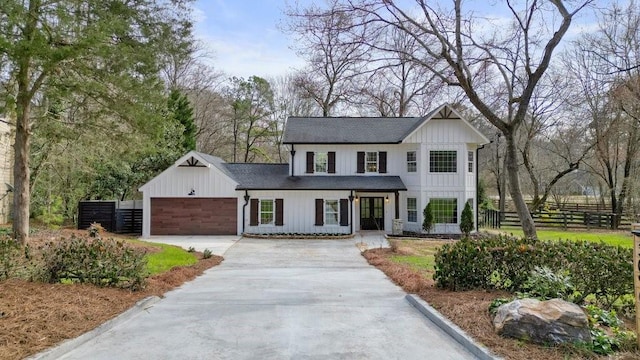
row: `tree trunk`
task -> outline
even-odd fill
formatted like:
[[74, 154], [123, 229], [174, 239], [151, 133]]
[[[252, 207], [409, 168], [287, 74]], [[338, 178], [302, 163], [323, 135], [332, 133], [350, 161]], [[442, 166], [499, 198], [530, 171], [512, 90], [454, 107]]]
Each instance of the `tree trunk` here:
[[29, 123], [30, 105], [30, 101], [26, 94], [21, 94], [18, 99], [17, 108], [16, 131], [14, 149], [14, 201], [13, 224], [13, 233], [16, 240], [23, 244], [28, 240], [29, 232], [30, 196], [29, 180], [30, 178], [29, 167], [30, 127]]
[[507, 177], [508, 175], [510, 193], [520, 220], [525, 237], [530, 238], [537, 238], [536, 228], [521, 191], [518, 173], [517, 151], [514, 138], [512, 133], [505, 133], [506, 147], [505, 161], [507, 169]]
[[[499, 209], [503, 214], [506, 210], [506, 203], [507, 187], [506, 183], [507, 175], [504, 173], [508, 172], [507, 164], [508, 160], [506, 153], [503, 160], [502, 171], [500, 171], [500, 175], [499, 179], [501, 192], [500, 191], [499, 205]], [[501, 167], [500, 163], [498, 163], [498, 167]]]

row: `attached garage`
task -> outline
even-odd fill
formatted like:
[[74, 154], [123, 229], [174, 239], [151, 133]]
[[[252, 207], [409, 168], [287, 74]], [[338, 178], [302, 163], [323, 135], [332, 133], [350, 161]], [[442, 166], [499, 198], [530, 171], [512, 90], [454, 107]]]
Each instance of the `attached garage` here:
[[175, 235], [179, 236], [198, 235], [237, 235], [241, 233], [241, 212], [243, 201], [239, 198], [243, 194], [235, 190], [238, 184], [224, 165], [222, 160], [213, 156], [192, 151], [176, 161], [173, 165], [144, 185], [139, 189], [143, 194], [143, 223], [142, 236], [146, 238], [153, 235]]
[[233, 235], [237, 233], [237, 198], [151, 198], [151, 235]]

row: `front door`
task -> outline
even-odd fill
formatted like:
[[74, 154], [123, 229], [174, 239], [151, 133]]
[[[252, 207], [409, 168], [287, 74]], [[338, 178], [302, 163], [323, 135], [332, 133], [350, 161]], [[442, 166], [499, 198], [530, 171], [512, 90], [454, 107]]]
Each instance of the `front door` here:
[[360, 224], [361, 230], [384, 230], [384, 197], [362, 197], [360, 200]]

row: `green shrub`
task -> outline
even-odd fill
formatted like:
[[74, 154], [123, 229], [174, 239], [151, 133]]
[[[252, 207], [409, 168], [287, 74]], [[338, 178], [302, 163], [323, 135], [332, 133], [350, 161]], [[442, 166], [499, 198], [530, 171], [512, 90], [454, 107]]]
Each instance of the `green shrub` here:
[[142, 250], [132, 248], [119, 241], [113, 239], [83, 238], [72, 236], [71, 238], [49, 243], [42, 249], [43, 263], [43, 276], [45, 281], [52, 282], [68, 281], [82, 283], [89, 283], [99, 286], [106, 286], [126, 288], [139, 291], [144, 285], [145, 277], [147, 276], [145, 254]]
[[589, 323], [592, 339], [592, 344], [587, 344], [590, 350], [598, 354], [605, 355], [611, 354], [615, 351], [630, 351], [635, 349], [636, 345], [636, 334], [632, 331], [627, 331], [620, 328], [623, 323], [617, 316], [616, 311], [607, 311], [593, 305], [586, 305], [585, 309]]
[[466, 237], [468, 237], [470, 233], [474, 229], [473, 212], [470, 203], [467, 201], [461, 215], [460, 228], [461, 232], [465, 234]]
[[[493, 289], [497, 288], [524, 293], [531, 291], [531, 287], [551, 287], [547, 289], [538, 288], [536, 292], [548, 294], [558, 290], [566, 296], [571, 295], [575, 303], [582, 303], [588, 295], [593, 295], [599, 303], [606, 308], [611, 308], [616, 301], [625, 295], [633, 292], [633, 258], [631, 249], [581, 241], [544, 241], [522, 238], [515, 238], [501, 235], [483, 237], [476, 240], [464, 239], [455, 243], [443, 245], [435, 255], [435, 270], [434, 279], [439, 287], [455, 290], [480, 288]], [[539, 274], [532, 280], [532, 273], [537, 267], [544, 268], [556, 275], [562, 275], [562, 279], [541, 279]], [[573, 289], [559, 289], [557, 283], [553, 285], [553, 281], [569, 283]]]
[[15, 270], [18, 265], [21, 252], [21, 248], [17, 241], [7, 236], [3, 236], [0, 240], [0, 280], [4, 280], [12, 276]]
[[427, 232], [428, 233], [432, 230], [434, 223], [434, 216], [433, 214], [431, 202], [429, 202], [426, 206], [423, 211], [423, 222], [422, 226], [423, 230]]
[[523, 284], [524, 294], [528, 297], [532, 297], [544, 300], [559, 298], [569, 301], [573, 301], [573, 287], [568, 271], [562, 270], [555, 272], [547, 267], [536, 266], [530, 275], [527, 281]]
[[203, 252], [203, 259], [207, 259], [211, 258], [213, 254], [211, 250], [207, 249], [206, 248]]

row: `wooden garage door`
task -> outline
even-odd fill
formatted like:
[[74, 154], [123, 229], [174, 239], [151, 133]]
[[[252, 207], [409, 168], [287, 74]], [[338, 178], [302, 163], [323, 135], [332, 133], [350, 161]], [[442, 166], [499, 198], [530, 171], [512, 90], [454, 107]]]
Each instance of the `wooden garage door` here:
[[232, 235], [237, 233], [237, 198], [151, 198], [151, 235]]

